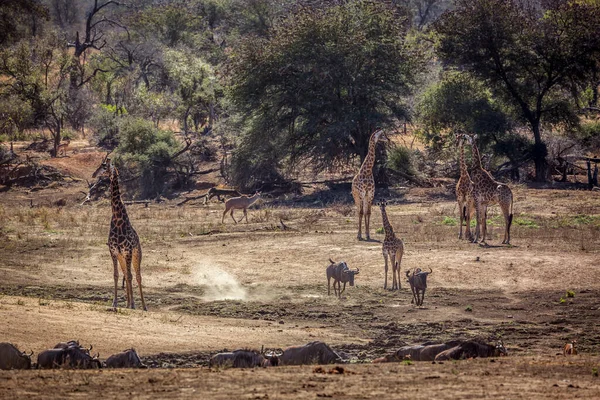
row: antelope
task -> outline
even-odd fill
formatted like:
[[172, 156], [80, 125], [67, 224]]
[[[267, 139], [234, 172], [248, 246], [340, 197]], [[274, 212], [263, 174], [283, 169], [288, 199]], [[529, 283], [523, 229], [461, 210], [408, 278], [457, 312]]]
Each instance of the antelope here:
[[576, 340], [574, 340], [570, 343], [568, 343], [564, 345], [563, 350], [563, 354], [564, 356], [571, 355], [577, 355], [576, 342]]
[[66, 156], [66, 152], [70, 143], [70, 139], [67, 139], [57, 146], [56, 155], [59, 156], [62, 150], [63, 156]]
[[[247, 208], [260, 199], [261, 193], [257, 191], [253, 196], [249, 196], [243, 195], [239, 197], [233, 197], [229, 199], [225, 202], [225, 210], [222, 217], [222, 223], [224, 223], [224, 218], [228, 211], [232, 211], [229, 213], [236, 224], [242, 221], [245, 216], [246, 218], [246, 223], [248, 223], [247, 212]], [[233, 215], [234, 209], [243, 209], [243, 215], [239, 221], [236, 221]]]

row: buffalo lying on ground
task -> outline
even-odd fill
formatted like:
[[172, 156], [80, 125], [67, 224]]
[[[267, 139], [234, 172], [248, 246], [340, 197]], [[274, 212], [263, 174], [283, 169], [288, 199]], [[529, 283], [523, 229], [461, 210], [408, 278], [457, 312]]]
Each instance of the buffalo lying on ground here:
[[71, 341], [58, 343], [55, 348], [43, 351], [38, 356], [37, 368], [42, 369], [62, 368], [91, 369], [101, 368], [101, 364], [98, 358], [99, 354], [92, 356], [89, 353], [93, 346], [88, 349], [80, 347], [78, 341]]
[[390, 354], [372, 361], [373, 363], [398, 362], [407, 359], [414, 361], [433, 361], [438, 354], [461, 343], [461, 341], [450, 341], [452, 342], [437, 344], [430, 344], [407, 346], [401, 348], [392, 354]]
[[224, 367], [243, 368], [266, 367], [276, 366], [279, 365], [279, 358], [284, 352], [280, 349], [269, 349], [261, 351], [249, 349], [239, 349], [232, 352], [219, 353], [210, 358], [209, 365], [211, 367]]
[[31, 369], [31, 359], [32, 351], [29, 355], [25, 353], [20, 351], [17, 347], [10, 343], [2, 342], [4, 343], [0, 343], [0, 369], [4, 370], [17, 369]]
[[292, 346], [287, 348], [283, 351], [283, 355], [279, 358], [281, 365], [294, 365], [317, 364], [322, 364], [343, 363], [342, 358], [325, 343], [318, 341], [314, 341], [301, 346]]
[[134, 348], [132, 348], [116, 354], [111, 356], [106, 360], [105, 364], [107, 368], [147, 368], [147, 366], [143, 364]]
[[67, 349], [60, 348], [56, 349], [51, 349], [43, 351], [38, 354], [37, 363], [37, 369], [45, 369], [60, 368], [66, 364], [67, 356]]
[[435, 361], [456, 360], [481, 357], [480, 358], [505, 356], [509, 353], [504, 346], [503, 342], [499, 342], [495, 345], [480, 343], [473, 341], [465, 341], [456, 346], [442, 352], [435, 357]]
[[501, 342], [495, 346], [472, 341], [455, 340], [446, 343], [438, 344], [430, 344], [407, 346], [401, 348], [392, 354], [373, 360], [372, 363], [399, 362], [406, 359], [414, 361], [439, 361], [451, 359], [459, 359], [481, 357], [495, 357], [508, 354], [505, 348]]

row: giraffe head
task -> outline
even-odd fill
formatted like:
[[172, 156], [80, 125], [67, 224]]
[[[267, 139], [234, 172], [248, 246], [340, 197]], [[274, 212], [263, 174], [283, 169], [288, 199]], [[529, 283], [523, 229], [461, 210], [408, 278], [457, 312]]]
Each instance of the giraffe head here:
[[468, 141], [471, 146], [475, 146], [476, 145], [476, 141], [478, 137], [478, 135], [476, 134], [473, 135], [463, 134], [464, 138]]
[[389, 139], [385, 132], [380, 128], [376, 128], [375, 132], [371, 135], [372, 140], [376, 143], [378, 141], [383, 138], [389, 141]]
[[456, 132], [455, 135], [455, 143], [458, 148], [462, 147], [463, 145], [466, 137], [467, 138], [469, 136], [462, 132]]
[[114, 170], [115, 173], [117, 171], [116, 170], [112, 165], [110, 158], [108, 158], [109, 153], [108, 153], [103, 160], [101, 164], [92, 175], [93, 178], [96, 178], [98, 176], [104, 177], [105, 176], [111, 176]]

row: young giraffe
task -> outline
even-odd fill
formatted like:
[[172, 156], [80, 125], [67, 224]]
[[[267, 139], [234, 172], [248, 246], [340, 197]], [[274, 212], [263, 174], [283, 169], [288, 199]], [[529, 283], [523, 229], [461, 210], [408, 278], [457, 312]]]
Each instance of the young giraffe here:
[[381, 136], [386, 137], [382, 130], [376, 130], [371, 136], [369, 142], [368, 152], [361, 166], [357, 175], [353, 178], [352, 185], [352, 193], [357, 209], [357, 213], [359, 220], [358, 234], [357, 236], [358, 240], [362, 240], [362, 224], [363, 214], [365, 220], [366, 240], [370, 239], [370, 225], [371, 206], [374, 198], [375, 184], [372, 170], [374, 165], [376, 145]]
[[119, 263], [125, 279], [127, 302], [127, 308], [135, 308], [131, 270], [132, 264], [136, 274], [136, 278], [140, 293], [143, 310], [147, 311], [143, 295], [142, 286], [141, 268], [142, 252], [138, 235], [131, 225], [124, 205], [120, 195], [118, 180], [119, 175], [116, 167], [112, 165], [111, 161], [107, 156], [102, 164], [93, 174], [94, 179], [99, 174], [110, 176], [111, 194], [112, 216], [108, 240], [107, 244], [112, 258], [114, 270], [114, 295], [113, 306], [116, 310], [117, 304], [117, 293], [119, 273], [118, 270]]
[[473, 183], [468, 172], [464, 156], [464, 134], [456, 134], [456, 141], [459, 149], [460, 171], [460, 177], [456, 186], [456, 194], [460, 216], [459, 239], [462, 239], [463, 235], [463, 222], [465, 222], [466, 228], [466, 232], [465, 232], [467, 240], [472, 240], [472, 236], [470, 228], [471, 215], [476, 206], [472, 195], [473, 187]]
[[401, 289], [400, 270], [400, 265], [404, 250], [404, 245], [401, 239], [397, 238], [387, 216], [386, 209], [387, 202], [384, 200], [378, 203], [381, 209], [384, 231], [385, 229], [385, 239], [383, 243], [383, 255], [385, 263], [385, 274], [384, 289], [387, 289], [388, 261], [388, 255], [391, 261], [393, 278], [392, 290]]
[[477, 224], [474, 241], [476, 243], [481, 236], [481, 243], [486, 244], [487, 224], [486, 218], [487, 214], [487, 207], [495, 204], [499, 204], [503, 212], [505, 223], [505, 232], [503, 244], [510, 244], [510, 229], [513, 217], [513, 195], [511, 189], [506, 185], [498, 182], [493, 179], [489, 172], [482, 167], [481, 158], [477, 146], [474, 142], [474, 138], [468, 135], [465, 135], [472, 148], [474, 166], [470, 174], [473, 185], [473, 194], [476, 208]]

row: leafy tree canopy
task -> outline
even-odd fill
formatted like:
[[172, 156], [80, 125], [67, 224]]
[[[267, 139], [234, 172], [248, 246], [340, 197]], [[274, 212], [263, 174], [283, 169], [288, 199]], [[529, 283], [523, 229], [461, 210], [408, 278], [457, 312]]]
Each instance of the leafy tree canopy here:
[[322, 169], [337, 161], [346, 160], [354, 155], [365, 156], [369, 137], [376, 125], [387, 124], [408, 117], [403, 97], [410, 93], [418, 72], [422, 68], [419, 52], [407, 42], [408, 17], [397, 8], [387, 4], [364, 1], [352, 1], [326, 8], [301, 9], [278, 24], [267, 38], [251, 37], [233, 53], [230, 93], [233, 102], [249, 127], [243, 137], [238, 157], [254, 153], [254, 160], [241, 160], [239, 167], [248, 175], [261, 156], [270, 162], [285, 160], [289, 166], [309, 157], [317, 169]]
[[500, 0], [457, 0], [455, 10], [444, 13], [434, 26], [439, 36], [439, 54], [444, 62], [471, 72], [493, 90], [494, 94], [504, 99], [513, 106], [530, 126], [535, 140], [534, 159], [536, 166], [536, 178], [542, 181], [545, 177], [545, 159], [547, 151], [541, 135], [540, 124], [549, 115], [555, 120], [565, 116], [570, 119], [569, 106], [564, 100], [566, 95], [558, 93], [575, 80], [585, 79], [587, 71], [595, 67], [600, 49], [600, 5], [595, 1], [575, 0], [571, 1], [551, 0], [546, 1]]

